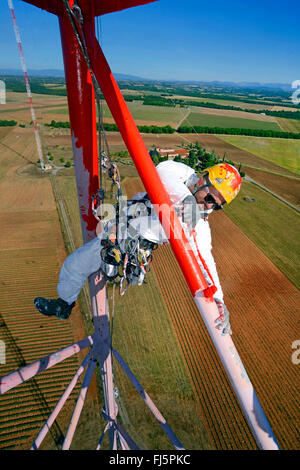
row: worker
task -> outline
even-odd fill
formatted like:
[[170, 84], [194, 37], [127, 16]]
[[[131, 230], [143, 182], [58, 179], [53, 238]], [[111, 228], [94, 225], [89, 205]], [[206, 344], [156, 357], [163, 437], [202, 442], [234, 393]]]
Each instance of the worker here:
[[[47, 299], [39, 297], [34, 300], [35, 307], [44, 315], [67, 319], [70, 315], [77, 298], [89, 275], [101, 269], [108, 280], [114, 280], [118, 275], [119, 265], [124, 266], [124, 253], [128, 252], [128, 243], [132, 248], [130, 252], [136, 262], [127, 262], [125, 277], [128, 284], [135, 284], [142, 285], [153, 249], [159, 244], [166, 243], [168, 238], [159, 222], [158, 216], [151, 213], [152, 205], [146, 193], [138, 193], [125, 208], [128, 220], [121, 230], [126, 232], [125, 236], [115, 235], [116, 220], [109, 221], [95, 239], [84, 245], [67, 257], [60, 271], [58, 289], [59, 299]], [[193, 251], [209, 286], [215, 286], [214, 298], [218, 307], [220, 315], [216, 321], [216, 328], [221, 330], [223, 335], [231, 332], [228, 310], [224, 302], [223, 293], [212, 253], [211, 234], [208, 217], [213, 211], [222, 209], [225, 203], [229, 204], [238, 194], [241, 186], [241, 178], [237, 168], [227, 163], [223, 162], [206, 169], [202, 174], [198, 174], [190, 167], [182, 163], [170, 160], [159, 163], [156, 168], [162, 182], [169, 196]], [[140, 211], [141, 205], [144, 210]]]

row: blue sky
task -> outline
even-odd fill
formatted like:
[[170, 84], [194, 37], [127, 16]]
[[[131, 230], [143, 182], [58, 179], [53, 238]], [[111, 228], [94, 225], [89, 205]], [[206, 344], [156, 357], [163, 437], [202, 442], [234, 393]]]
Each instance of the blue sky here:
[[[207, 2], [199, 0], [160, 0], [151, 4], [129, 9], [125, 11], [102, 16], [100, 22], [102, 47], [113, 72], [135, 75], [155, 79], [240, 81], [268, 83], [272, 82], [291, 83], [295, 80], [300, 80], [300, 33], [299, 24], [300, 2], [293, 0], [280, 1], [276, 0], [218, 0]], [[63, 68], [58, 22], [56, 17], [19, 0], [14, 0], [16, 15], [22, 40], [27, 67], [33, 69]], [[0, 59], [0, 68], [21, 68], [10, 15], [6, 0], [1, 0], [0, 37], [1, 50]]]

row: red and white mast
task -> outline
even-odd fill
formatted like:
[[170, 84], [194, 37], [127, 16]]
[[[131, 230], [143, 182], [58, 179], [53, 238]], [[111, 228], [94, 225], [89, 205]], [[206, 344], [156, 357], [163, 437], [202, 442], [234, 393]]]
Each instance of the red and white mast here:
[[34, 130], [36, 143], [41, 166], [42, 170], [45, 170], [45, 166], [43, 156], [42, 148], [35, 114], [30, 86], [23, 50], [22, 46], [21, 39], [16, 19], [15, 12], [12, 0], [8, 0], [8, 4], [10, 11], [12, 19], [17, 43], [21, 61], [22, 68], [24, 75], [26, 87], [31, 114]]

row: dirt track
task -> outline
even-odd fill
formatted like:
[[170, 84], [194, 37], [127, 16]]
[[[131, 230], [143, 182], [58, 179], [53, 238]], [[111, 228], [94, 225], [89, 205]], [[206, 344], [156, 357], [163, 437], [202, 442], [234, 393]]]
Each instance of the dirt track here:
[[[292, 363], [292, 344], [300, 334], [297, 328], [299, 316], [300, 294], [296, 288], [224, 213], [211, 216], [211, 223], [213, 238], [214, 254], [225, 296], [225, 301], [231, 313], [231, 321], [233, 332], [233, 339], [271, 425], [282, 449], [300, 449], [298, 404], [299, 400], [298, 373], [298, 366]], [[218, 449], [255, 449], [256, 445], [220, 362], [175, 258], [169, 246], [159, 247], [154, 257], [153, 268], [191, 376], [196, 395], [200, 403], [213, 445]], [[129, 196], [141, 189], [140, 182], [131, 180]]]

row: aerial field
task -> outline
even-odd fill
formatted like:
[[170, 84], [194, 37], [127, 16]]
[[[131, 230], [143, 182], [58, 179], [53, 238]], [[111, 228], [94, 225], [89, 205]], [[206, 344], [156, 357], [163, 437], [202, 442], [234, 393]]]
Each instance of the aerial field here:
[[[155, 125], [162, 126], [169, 125], [175, 128], [181, 125], [193, 126], [228, 127], [245, 128], [249, 129], [284, 130], [295, 132], [299, 131], [298, 121], [259, 114], [254, 114], [241, 111], [191, 107], [187, 108], [176, 107], [144, 105], [141, 101], [127, 102], [130, 111], [138, 125]], [[51, 120], [62, 121], [69, 121], [67, 98], [63, 96], [37, 94], [33, 94], [33, 100], [38, 123], [48, 124]], [[28, 103], [27, 95], [24, 93], [7, 92], [7, 97], [6, 104], [0, 106], [0, 117], [4, 115], [6, 119], [13, 119], [22, 125], [27, 125], [32, 120]], [[109, 123], [115, 122], [105, 101], [102, 106], [104, 122]], [[253, 105], [244, 103], [246, 109], [272, 109], [272, 106], [261, 108], [260, 105]], [[229, 102], [220, 100], [220, 104], [232, 105], [244, 108], [243, 103], [235, 102]], [[216, 102], [219, 100], [207, 99], [208, 102]], [[193, 101], [203, 101], [203, 99], [194, 98]], [[185, 97], [187, 101], [192, 97]], [[288, 108], [289, 112], [294, 108]], [[123, 93], [128, 93], [124, 89]]]
[[221, 109], [210, 108], [200, 107], [198, 108], [193, 106], [189, 108], [192, 113], [200, 113], [208, 115], [213, 115], [220, 116], [231, 117], [250, 120], [251, 119], [255, 121], [274, 122], [276, 123], [277, 121], [276, 117], [264, 114], [250, 113], [245, 111], [241, 111]]
[[273, 111], [285, 110], [290, 111], [297, 110], [297, 108], [293, 108], [287, 107], [283, 105], [281, 106], [271, 104], [264, 104], [250, 103], [239, 101], [230, 100], [230, 98], [227, 100], [223, 100], [215, 98], [194, 97], [183, 95], [174, 95], [169, 98], [176, 99], [182, 99], [188, 101], [194, 101], [214, 103], [219, 105], [230, 106], [238, 107], [243, 109], [266, 110], [275, 110]]
[[[299, 449], [300, 443], [297, 428], [298, 417], [297, 406], [297, 368], [291, 361], [292, 350], [291, 345], [295, 338], [295, 324], [298, 313], [300, 296], [298, 289], [291, 283], [247, 236], [223, 213], [211, 216], [211, 222], [213, 237], [214, 255], [225, 294], [225, 301], [231, 313], [233, 333], [233, 338], [246, 368], [282, 448]], [[208, 432], [214, 445], [219, 449], [255, 449], [256, 445], [237, 403], [204, 325], [195, 306], [180, 269], [169, 246], [163, 246], [154, 254], [153, 267], [156, 278], [189, 371], [195, 392], [200, 404]], [[130, 195], [142, 189], [137, 179], [126, 182]]]
[[[124, 297], [120, 297], [116, 287], [114, 297], [112, 286], [108, 286], [108, 298], [111, 318], [113, 315], [112, 334], [113, 345], [125, 360], [140, 382], [149, 394], [179, 439], [190, 449], [210, 449], [212, 446], [202, 422], [202, 413], [194, 394], [187, 369], [182, 357], [166, 310], [163, 303], [154, 274], [150, 272], [147, 276], [147, 283], [140, 287], [133, 287], [129, 289]], [[144, 449], [172, 449], [170, 442], [122, 370], [114, 359], [114, 370], [115, 384], [118, 388], [119, 396], [117, 400], [121, 422], [134, 440]], [[81, 245], [79, 212], [76, 200], [76, 187], [74, 174], [63, 172], [58, 172], [56, 180], [64, 199], [66, 209], [77, 246]], [[125, 184], [138, 174], [135, 167], [120, 164], [121, 177]], [[84, 315], [86, 307], [84, 299], [80, 299], [80, 307]], [[106, 194], [110, 201], [109, 192], [110, 184], [108, 184]]]
[[[165, 125], [169, 124], [177, 127], [177, 123], [182, 119], [182, 113], [186, 115], [186, 111], [183, 113], [182, 109], [173, 107], [163, 106], [158, 106], [144, 105], [139, 100], [134, 102], [128, 102], [127, 104], [130, 111], [133, 117], [138, 124], [142, 122], [160, 123]], [[103, 103], [103, 118], [104, 122], [114, 122], [112, 116], [108, 107], [106, 103]], [[64, 115], [68, 115], [68, 107], [63, 108], [49, 109], [47, 114]]]
[[[1, 223], [0, 246], [1, 272], [0, 287], [0, 338], [6, 344], [6, 363], [0, 365], [0, 376], [4, 375], [75, 342], [86, 335], [80, 312], [77, 305], [69, 322], [63, 322], [57, 319], [49, 319], [38, 313], [33, 306], [33, 300], [36, 296], [57, 297], [56, 286], [60, 267], [65, 257], [65, 250], [55, 203], [49, 177], [41, 173], [30, 161], [37, 159], [33, 129], [19, 129], [6, 129], [6, 135], [1, 134], [0, 149], [0, 219]], [[71, 358], [0, 396], [0, 449], [28, 449], [77, 369], [81, 355]], [[59, 439], [69, 421], [78, 392], [77, 386], [49, 436], [45, 441], [46, 447], [56, 449], [55, 439]], [[94, 428], [100, 437], [101, 418], [98, 414], [97, 394], [89, 398], [88, 406], [99, 419], [88, 417]], [[85, 414], [82, 418], [82, 425], [87, 437], [84, 445], [91, 445], [88, 435], [90, 425]], [[80, 441], [74, 440], [74, 448], [82, 448]]]
[[292, 119], [281, 118], [277, 118], [278, 123], [282, 129], [283, 131], [299, 133], [300, 131], [300, 120]]
[[[297, 268], [300, 260], [297, 233], [299, 215], [287, 206], [246, 181], [238, 198], [223, 214], [215, 214], [211, 217], [214, 252], [231, 317], [235, 343], [282, 448], [287, 449], [300, 449], [298, 412], [297, 365], [292, 363], [292, 343], [296, 338], [300, 280]], [[154, 253], [153, 269], [143, 287], [131, 287], [123, 298], [115, 294], [113, 344], [122, 355], [183, 443], [190, 449], [255, 449], [256, 445], [209, 338], [170, 248], [166, 245]], [[31, 324], [35, 323], [33, 334], [48, 345], [50, 322], [32, 311], [32, 300], [35, 295], [56, 296], [57, 275], [65, 254], [49, 179], [35, 172], [32, 165], [37, 159], [32, 129], [0, 129], [1, 148], [0, 199], [0, 216], [3, 228], [0, 247], [7, 278], [1, 279], [5, 294], [2, 298], [5, 320], [19, 349], [26, 360], [41, 356], [39, 339], [33, 348], [31, 341]], [[210, 151], [214, 149], [218, 155], [243, 163], [247, 174], [287, 199], [299, 204], [299, 184], [292, 170], [212, 135], [155, 135], [143, 134], [148, 150], [155, 145], [168, 148], [197, 140]], [[168, 440], [120, 369], [115, 364], [115, 374], [120, 394], [118, 404], [122, 423], [136, 441], [148, 448], [169, 448]], [[80, 227], [74, 180], [74, 168], [58, 172], [56, 179], [63, 196], [77, 247], [81, 242]], [[53, 154], [57, 162], [64, 155], [72, 159], [70, 130], [44, 128], [43, 143]], [[86, 448], [94, 443], [93, 427], [101, 435], [102, 418], [98, 419], [100, 407], [94, 391], [82, 429]], [[142, 189], [134, 167], [120, 165], [121, 176], [129, 195]], [[67, 338], [84, 336], [78, 306], [70, 326], [61, 332]], [[119, 133], [106, 133], [112, 151], [124, 150], [125, 146]], [[16, 439], [9, 434], [13, 417], [4, 428], [4, 448]], [[16, 427], [21, 425], [23, 395], [12, 395], [20, 407]], [[36, 428], [30, 428], [35, 405], [30, 403], [27, 424], [33, 437]], [[52, 121], [51, 114], [44, 108], [37, 110], [44, 123]], [[49, 348], [63, 340], [55, 336], [57, 329], [55, 319]], [[51, 380], [63, 388], [65, 382], [60, 383], [63, 366]], [[9, 358], [10, 371], [18, 367], [15, 351]], [[45, 378], [45, 394], [49, 392], [48, 402], [51, 406], [52, 389]], [[25, 294], [16, 298], [16, 311], [10, 300], [17, 290]], [[25, 449], [28, 441], [28, 431], [24, 432], [24, 440], [20, 439], [20, 446]], [[8, 398], [3, 417], [7, 417], [12, 406]], [[112, 287], [109, 287], [109, 302], [112, 309]], [[32, 398], [39, 389], [25, 393]], [[62, 416], [61, 428], [66, 424], [66, 416]], [[96, 419], [89, 424], [95, 413], [98, 409]], [[289, 148], [291, 139], [283, 142]], [[77, 440], [75, 447], [80, 448], [81, 443]], [[9, 325], [7, 318], [15, 320]]]
[[199, 142], [199, 144], [209, 151], [215, 150], [216, 154], [223, 158], [225, 152], [226, 158], [233, 161], [237, 164], [241, 163], [246, 166], [254, 167], [289, 176], [297, 177], [294, 172], [276, 163], [279, 159], [280, 152], [273, 155], [277, 155], [274, 162], [249, 150], [243, 149], [240, 147], [229, 142], [228, 137], [241, 137], [240, 142], [249, 142], [249, 146], [260, 148], [260, 141], [265, 142], [265, 145], [272, 147], [274, 140], [276, 147], [278, 144], [279, 152], [282, 147], [286, 149], [287, 154], [291, 153], [294, 161], [299, 143], [298, 143], [292, 139], [275, 139], [262, 137], [246, 136], [237, 136], [202, 134], [179, 134], [182, 140], [185, 144]]
[[300, 175], [300, 141], [291, 139], [262, 138], [249, 136], [222, 136], [221, 138], [225, 141], [241, 149], [254, 154], [294, 173]]
[[254, 120], [253, 118], [247, 119], [242, 118], [238, 117], [232, 117], [232, 112], [226, 116], [224, 115], [211, 114], [207, 114], [199, 112], [191, 112], [186, 120], [182, 124], [182, 126], [203, 126], [214, 127], [233, 128], [254, 129], [273, 130], [280, 131], [280, 127], [278, 126], [277, 122], [271, 122], [259, 120]]

